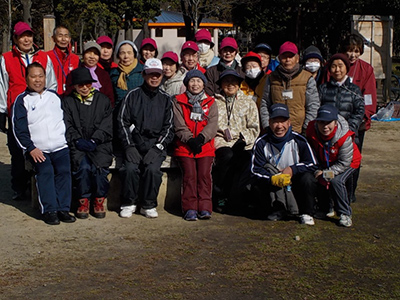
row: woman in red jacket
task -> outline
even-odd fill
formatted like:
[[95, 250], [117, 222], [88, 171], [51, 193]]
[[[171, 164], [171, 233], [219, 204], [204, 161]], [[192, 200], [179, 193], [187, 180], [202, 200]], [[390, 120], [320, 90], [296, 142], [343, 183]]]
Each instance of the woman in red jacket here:
[[187, 73], [183, 82], [187, 89], [185, 93], [175, 96], [173, 104], [174, 112], [174, 121], [176, 138], [176, 146], [174, 154], [177, 157], [182, 170], [182, 209], [184, 213], [184, 219], [190, 221], [196, 221], [198, 217], [201, 219], [207, 219], [211, 218], [212, 206], [212, 186], [211, 171], [213, 160], [215, 155], [214, 138], [217, 132], [218, 120], [218, 113], [214, 98], [206, 94], [204, 90], [207, 80], [202, 72], [195, 68]]

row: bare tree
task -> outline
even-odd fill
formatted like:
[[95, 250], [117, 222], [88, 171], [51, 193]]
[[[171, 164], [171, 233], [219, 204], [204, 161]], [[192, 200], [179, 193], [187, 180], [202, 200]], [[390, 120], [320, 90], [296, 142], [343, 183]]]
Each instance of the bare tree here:
[[29, 24], [30, 25], [32, 25], [32, 18], [31, 13], [32, 1], [30, 0], [21, 0], [21, 3], [23, 7], [23, 21]]

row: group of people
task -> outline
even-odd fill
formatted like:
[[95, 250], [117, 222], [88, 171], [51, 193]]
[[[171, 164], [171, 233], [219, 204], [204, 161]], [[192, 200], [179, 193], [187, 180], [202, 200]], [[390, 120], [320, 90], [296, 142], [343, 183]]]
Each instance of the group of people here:
[[[122, 181], [120, 218], [129, 218], [137, 211], [149, 218], [157, 218], [157, 197], [162, 178], [161, 165], [168, 154], [176, 158], [182, 172], [181, 198], [183, 218], [188, 221], [211, 218], [213, 211], [225, 212], [245, 206], [247, 197], [257, 198], [268, 214], [269, 220], [278, 220], [288, 216], [298, 217], [303, 224], [314, 225], [314, 217], [324, 218], [338, 215], [340, 225], [347, 227], [352, 225], [351, 203], [355, 198], [364, 134], [370, 125], [370, 118], [376, 107], [376, 85], [372, 67], [358, 57], [363, 53], [363, 40], [352, 34], [344, 41], [341, 52], [333, 55], [326, 63], [316, 46], [307, 47], [301, 60], [296, 44], [288, 41], [281, 45], [277, 59], [272, 59], [272, 48], [264, 42], [240, 58], [237, 41], [231, 37], [224, 38], [219, 47], [219, 57], [215, 56], [210, 31], [200, 28], [193, 41], [187, 41], [182, 45], [180, 54], [167, 50], [159, 60], [156, 40], [146, 37], [138, 48], [133, 41], [125, 40], [115, 46], [111, 38], [104, 36], [84, 44], [82, 60], [71, 51], [69, 30], [61, 25], [53, 30], [54, 49], [45, 53], [34, 44], [32, 27], [20, 21], [14, 27], [12, 51], [3, 54], [0, 60], [0, 129], [7, 132], [11, 161], [13, 201], [26, 198], [30, 175], [25, 169], [25, 160], [30, 161], [35, 172], [40, 205], [44, 221], [52, 225], [77, 220], [70, 214], [71, 198], [79, 204], [75, 216], [82, 219], [90, 217], [103, 218], [107, 215], [104, 205], [109, 186], [108, 176], [113, 157], [122, 163], [116, 164]], [[6, 116], [10, 127], [6, 130]]]

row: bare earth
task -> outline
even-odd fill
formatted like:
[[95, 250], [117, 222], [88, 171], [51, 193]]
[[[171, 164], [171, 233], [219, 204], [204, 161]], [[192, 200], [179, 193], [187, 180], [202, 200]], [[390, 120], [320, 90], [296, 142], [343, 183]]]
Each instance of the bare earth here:
[[10, 200], [12, 194], [9, 182], [10, 162], [4, 134], [0, 134], [0, 243], [0, 299], [400, 299], [400, 293], [400, 228], [399, 177], [400, 135], [400, 122], [374, 122], [373, 127], [366, 135], [363, 153], [363, 164], [357, 197], [357, 202], [353, 204], [353, 227], [349, 229], [338, 227], [334, 221], [316, 220], [315, 227], [307, 227], [294, 220], [278, 222], [269, 222], [257, 217], [214, 214], [210, 221], [187, 222], [182, 220], [179, 211], [166, 211], [159, 207], [160, 218], [152, 220], [136, 215], [129, 219], [121, 219], [116, 212], [110, 211], [103, 220], [93, 218], [56, 226], [49, 226], [40, 221], [40, 214], [27, 202], [14, 202]]

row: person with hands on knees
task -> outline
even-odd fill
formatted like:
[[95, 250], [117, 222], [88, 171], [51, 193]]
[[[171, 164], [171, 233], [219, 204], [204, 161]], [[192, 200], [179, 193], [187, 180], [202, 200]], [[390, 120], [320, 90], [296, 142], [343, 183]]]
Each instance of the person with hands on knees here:
[[288, 107], [284, 104], [279, 103], [271, 105], [269, 113], [269, 126], [267, 129], [267, 133], [260, 137], [255, 143], [252, 160], [251, 171], [254, 178], [254, 184], [260, 195], [262, 201], [267, 200], [270, 212], [268, 216], [268, 220], [280, 220], [288, 214], [295, 215], [299, 214], [301, 224], [314, 225], [314, 196], [307, 192], [313, 184], [314, 177], [313, 173], [316, 168], [317, 162], [310, 146], [302, 135], [293, 131], [292, 130]]
[[241, 83], [244, 79], [239, 73], [234, 70], [228, 69], [221, 73], [218, 83], [221, 87], [221, 94], [216, 94], [215, 97], [219, 113], [217, 134], [215, 140], [216, 153], [215, 164], [213, 170], [213, 185], [215, 209], [220, 212], [225, 212], [237, 203], [244, 190], [242, 182], [243, 177], [247, 177], [251, 159], [251, 150], [259, 134], [259, 118], [257, 106], [250, 96], [246, 96], [240, 88]]
[[203, 219], [210, 219], [212, 211], [212, 184], [211, 171], [213, 160], [215, 155], [214, 138], [216, 134], [218, 121], [218, 113], [217, 106], [214, 99], [205, 93], [204, 88], [207, 83], [207, 79], [201, 71], [195, 69], [190, 71], [185, 75], [184, 83], [187, 89], [185, 93], [175, 96], [173, 103], [174, 113], [174, 120], [176, 139], [176, 145], [174, 154], [178, 159], [182, 172], [182, 193], [181, 197], [184, 219], [188, 221], [196, 221], [198, 218]]
[[317, 196], [319, 208], [325, 217], [329, 211], [330, 203], [329, 199], [332, 197], [336, 213], [339, 217], [339, 225], [346, 227], [352, 227], [352, 210], [350, 204], [349, 192], [345, 184], [359, 166], [361, 161], [361, 155], [357, 146], [354, 141], [355, 133], [349, 129], [348, 123], [339, 113], [338, 109], [332, 105], [326, 104], [319, 108], [316, 120], [310, 122], [306, 132], [308, 141], [315, 152], [319, 162], [319, 167], [314, 174], [315, 178], [308, 193], [313, 197]]
[[39, 62], [33, 62], [27, 67], [26, 72], [27, 89], [17, 97], [12, 109], [12, 121], [13, 131], [17, 143], [33, 166], [37, 183], [38, 197], [44, 222], [50, 225], [59, 225], [60, 221], [68, 223], [75, 222], [75, 217], [69, 214], [71, 199], [71, 175], [69, 151], [65, 135], [66, 128], [64, 122], [60, 99], [56, 92], [45, 88], [46, 76], [44, 67]]
[[111, 103], [108, 97], [92, 87], [92, 82], [95, 82], [87, 68], [80, 67], [71, 72], [72, 80], [72, 84], [74, 89], [72, 93], [64, 98], [62, 102], [66, 127], [66, 137], [69, 145], [72, 165], [72, 173], [74, 180], [74, 184], [79, 202], [79, 206], [76, 213], [77, 217], [83, 219], [88, 218], [90, 209], [90, 203], [93, 203], [93, 216], [97, 218], [104, 218], [106, 214], [104, 204], [107, 194], [109, 186], [109, 182], [107, 177], [109, 173], [109, 167], [112, 161], [112, 138], [113, 134], [112, 121], [112, 108]]
[[158, 192], [162, 179], [161, 165], [166, 157], [166, 147], [172, 140], [174, 135], [173, 128], [173, 111], [170, 96], [159, 88], [163, 77], [163, 70], [161, 60], [154, 58], [146, 59], [142, 74], [144, 82], [141, 86], [128, 92], [126, 97], [122, 100], [117, 119], [119, 137], [124, 149], [124, 161], [120, 171], [122, 179], [121, 211], [120, 216], [124, 218], [130, 218], [140, 203], [141, 207], [140, 213], [149, 218], [157, 218], [158, 214], [156, 209]]

